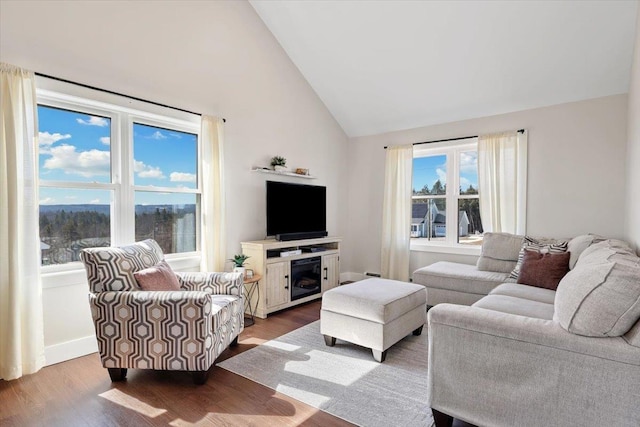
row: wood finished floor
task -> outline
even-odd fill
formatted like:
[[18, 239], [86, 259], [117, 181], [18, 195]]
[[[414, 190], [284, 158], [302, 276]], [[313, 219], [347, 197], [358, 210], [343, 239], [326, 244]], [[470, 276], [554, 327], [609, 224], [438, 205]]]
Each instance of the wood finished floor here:
[[[224, 426], [350, 426], [351, 424], [275, 391], [218, 367], [212, 368], [207, 384], [196, 387], [186, 372], [163, 372], [131, 369], [125, 382], [111, 383], [106, 370], [101, 365], [97, 354], [92, 354], [45, 368], [39, 372], [10, 382], [0, 380], [0, 425], [4, 427], [13, 426], [172, 426], [195, 425]], [[316, 301], [272, 315], [267, 320], [257, 319], [255, 325], [244, 329], [237, 347], [226, 350], [218, 360], [223, 360], [319, 319], [320, 301]]]

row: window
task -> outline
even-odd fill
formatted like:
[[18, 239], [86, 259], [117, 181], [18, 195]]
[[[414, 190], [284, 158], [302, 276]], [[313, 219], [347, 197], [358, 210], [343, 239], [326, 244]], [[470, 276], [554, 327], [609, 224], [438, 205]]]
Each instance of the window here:
[[477, 163], [477, 138], [471, 138], [455, 143], [419, 145], [414, 148], [412, 214], [411, 229], [412, 247], [419, 245], [436, 245], [468, 247], [481, 245], [483, 231], [479, 208], [478, 168]]
[[155, 239], [166, 254], [193, 253], [199, 250], [200, 199], [201, 189], [199, 174], [199, 116], [175, 118], [169, 111], [167, 116], [157, 114], [157, 108], [152, 112], [136, 110], [120, 105], [73, 97], [38, 89], [40, 209], [40, 235], [43, 266], [66, 264], [78, 261], [82, 248], [123, 244], [148, 238]]

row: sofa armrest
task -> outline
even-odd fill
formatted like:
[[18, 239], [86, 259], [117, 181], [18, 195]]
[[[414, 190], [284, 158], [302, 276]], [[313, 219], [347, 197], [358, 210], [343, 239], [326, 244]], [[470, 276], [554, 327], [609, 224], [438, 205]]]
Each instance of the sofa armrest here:
[[429, 310], [428, 319], [429, 359], [428, 378], [428, 403], [432, 408], [473, 424], [500, 426], [581, 425], [611, 425], [632, 426], [640, 425], [640, 388], [640, 351], [620, 338], [598, 338], [578, 336], [566, 331], [553, 321], [530, 318], [486, 309], [448, 304], [441, 304]]
[[197, 272], [175, 272], [181, 285], [182, 289], [193, 291], [202, 291], [211, 294], [218, 294], [243, 296], [244, 277], [242, 273]]
[[103, 367], [111, 368], [131, 368], [198, 371], [207, 370], [214, 361], [213, 336], [213, 317], [211, 296], [208, 292], [192, 291], [114, 291], [88, 295]]

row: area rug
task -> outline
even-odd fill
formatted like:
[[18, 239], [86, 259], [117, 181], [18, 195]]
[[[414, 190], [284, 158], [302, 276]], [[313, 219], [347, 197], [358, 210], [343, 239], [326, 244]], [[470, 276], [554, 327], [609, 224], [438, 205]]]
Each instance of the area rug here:
[[333, 348], [326, 346], [320, 331], [320, 322], [317, 321], [221, 362], [218, 366], [350, 422], [362, 426], [433, 426], [433, 420], [427, 403], [427, 339], [426, 328], [421, 336], [409, 335], [389, 349], [384, 364], [374, 361], [371, 350], [338, 340]]

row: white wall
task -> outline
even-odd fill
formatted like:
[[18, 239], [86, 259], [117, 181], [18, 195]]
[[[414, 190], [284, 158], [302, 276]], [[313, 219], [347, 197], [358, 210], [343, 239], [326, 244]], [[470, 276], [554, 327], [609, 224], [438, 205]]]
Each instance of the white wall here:
[[636, 250], [640, 251], [640, 9], [639, 7], [636, 28], [636, 39], [635, 44], [634, 59], [632, 68], [630, 89], [628, 97], [629, 102], [628, 107], [628, 127], [627, 158], [627, 198], [626, 221], [626, 233], [627, 239], [635, 246]]
[[[206, 114], [223, 116], [227, 119], [225, 157], [227, 204], [227, 255], [240, 252], [240, 241], [265, 238], [265, 204], [264, 185], [267, 175], [249, 172], [252, 166], [266, 165], [273, 155], [287, 157], [289, 166], [307, 168], [319, 179], [303, 182], [327, 186], [328, 230], [331, 235], [344, 235], [346, 230], [347, 188], [347, 137], [249, 4], [245, 2], [157, 2], [151, 6], [145, 2], [3, 2], [0, 17], [0, 60], [39, 72]], [[60, 286], [44, 289], [45, 345], [49, 348], [94, 334], [87, 302], [87, 289], [83, 274]]]
[[[349, 224], [348, 240], [358, 243], [353, 247], [348, 268], [353, 272], [380, 271], [381, 215], [385, 146], [527, 128], [529, 134], [527, 212], [527, 233], [540, 236], [567, 237], [590, 232], [618, 238], [624, 238], [625, 182], [625, 154], [627, 115], [627, 98], [625, 94], [500, 115], [352, 139], [349, 148], [350, 169]], [[473, 263], [476, 257], [413, 252], [411, 258], [411, 270], [442, 259]]]

